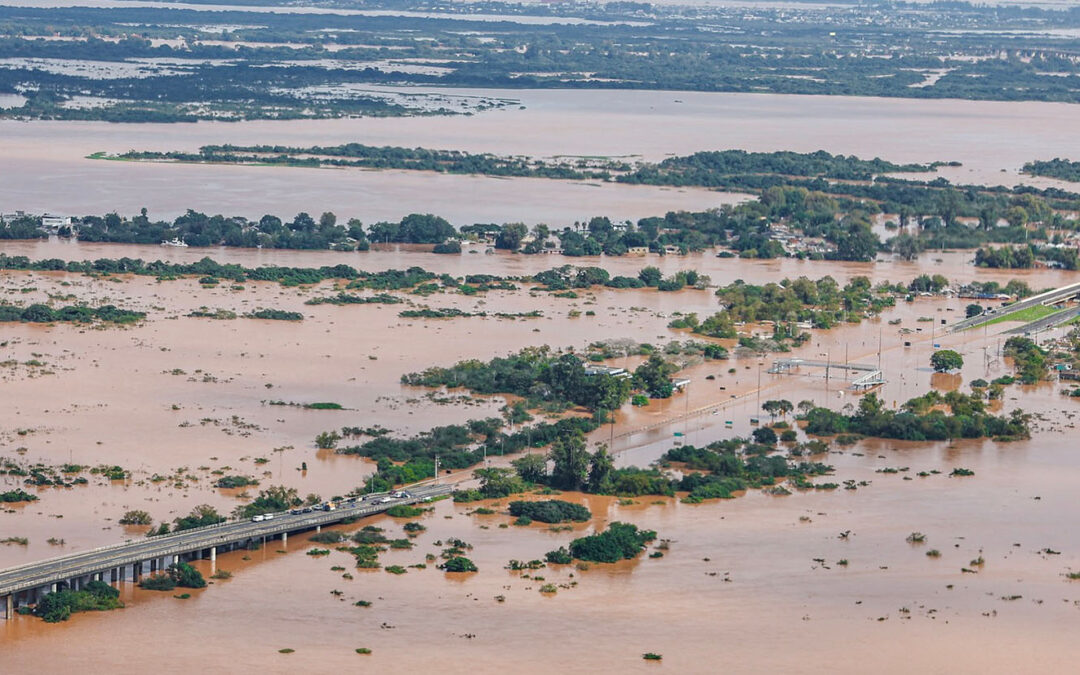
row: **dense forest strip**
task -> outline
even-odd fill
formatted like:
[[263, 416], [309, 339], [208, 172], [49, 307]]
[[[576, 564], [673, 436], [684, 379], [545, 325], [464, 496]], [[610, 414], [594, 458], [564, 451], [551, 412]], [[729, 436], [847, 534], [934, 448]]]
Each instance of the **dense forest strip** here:
[[[373, 243], [430, 244], [436, 254], [462, 255], [464, 241], [525, 254], [558, 253], [567, 256], [685, 253], [723, 246], [721, 254], [763, 259], [790, 256], [813, 259], [868, 261], [884, 250], [911, 260], [927, 249], [976, 248], [992, 243], [1022, 244], [1051, 240], [1053, 231], [1076, 230], [1079, 223], [1069, 215], [1080, 209], [1080, 194], [1052, 188], [953, 185], [941, 177], [930, 180], [902, 179], [894, 174], [931, 171], [942, 164], [905, 164], [824, 153], [713, 151], [672, 158], [658, 164], [636, 164], [600, 158], [563, 162], [452, 151], [348, 145], [296, 149], [283, 146], [206, 146], [199, 153], [131, 152], [122, 158], [168, 161], [251, 161], [277, 158], [282, 162], [318, 160], [355, 157], [368, 168], [400, 168], [553, 178], [590, 177], [626, 182], [729, 189], [757, 195], [756, 199], [703, 212], [677, 212], [618, 223], [602, 215], [558, 229], [540, 223], [530, 229], [522, 223], [455, 225], [435, 214], [412, 213], [395, 222], [384, 221], [366, 225], [354, 217], [342, 225], [331, 211], [317, 218], [302, 212], [289, 221], [268, 213], [256, 221], [240, 216], [209, 215], [191, 209], [172, 221], [152, 220], [145, 211], [131, 218], [114, 213], [83, 216], [50, 231], [39, 216], [19, 215], [0, 222], [0, 239], [46, 238], [51, 233], [90, 242], [153, 244], [169, 242], [199, 247], [224, 246], [248, 248], [368, 250]], [[872, 225], [879, 214], [898, 235], [883, 244]]]
[[689, 156], [669, 158], [657, 164], [634, 163], [618, 160], [576, 158], [568, 161], [546, 160], [523, 157], [502, 157], [488, 153], [478, 154], [454, 150], [378, 146], [350, 143], [333, 146], [298, 147], [275, 145], [238, 146], [234, 145], [205, 145], [197, 152], [167, 151], [129, 151], [116, 155], [95, 152], [88, 158], [272, 165], [303, 167], [354, 167], [378, 169], [399, 169], [496, 176], [615, 180], [630, 183], [716, 187], [731, 186], [721, 178], [742, 175], [786, 176], [867, 181], [883, 173], [930, 172], [945, 163], [897, 164], [880, 159], [864, 160], [854, 156], [833, 155], [824, 151], [801, 153], [787, 151], [769, 152], [749, 152], [738, 150], [699, 152]]
[[1046, 161], [1034, 161], [1028, 162], [1022, 167], [1022, 172], [1034, 176], [1048, 177], [1071, 182], [1080, 182], [1080, 162], [1058, 158]]
[[[847, 206], [854, 202], [875, 202], [887, 213], [936, 214], [944, 192], [957, 191], [961, 215], [976, 215], [988, 203], [1001, 210], [1000, 198], [1036, 195], [1060, 210], [1080, 207], [1080, 194], [1054, 188], [954, 185], [944, 179], [918, 180], [902, 178], [889, 174], [930, 173], [942, 166], [959, 166], [958, 162], [935, 161], [925, 164], [899, 164], [878, 158], [866, 160], [855, 156], [834, 155], [821, 150], [804, 154], [790, 151], [750, 152], [739, 150], [702, 151], [653, 163], [600, 158], [548, 159], [390, 146], [379, 147], [353, 143], [331, 146], [296, 147], [277, 145], [236, 146], [232, 145], [206, 145], [197, 152], [133, 150], [114, 155], [101, 152], [90, 154], [90, 159], [272, 165], [303, 167], [349, 167], [430, 171], [445, 173], [580, 180], [591, 179], [633, 184], [721, 189], [760, 195], [773, 188], [801, 188], [831, 195]], [[1053, 162], [1029, 163], [1027, 167], [1053, 165], [1060, 178], [1068, 170], [1080, 175], [1077, 165], [1061, 159]]]

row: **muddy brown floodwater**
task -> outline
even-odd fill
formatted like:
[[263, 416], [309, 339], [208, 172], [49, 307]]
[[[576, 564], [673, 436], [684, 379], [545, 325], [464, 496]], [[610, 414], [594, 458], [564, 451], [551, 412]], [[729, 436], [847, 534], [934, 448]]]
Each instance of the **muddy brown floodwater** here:
[[[692, 505], [669, 499], [577, 496], [597, 517], [571, 531], [509, 526], [509, 515], [469, 515], [478, 506], [436, 502], [412, 551], [386, 551], [383, 565], [420, 563], [451, 536], [468, 541], [479, 573], [449, 576], [430, 566], [400, 575], [354, 569], [351, 555], [308, 556], [307, 534], [218, 558], [217, 567], [234, 574], [185, 600], [123, 586], [124, 610], [75, 616], [55, 626], [27, 616], [0, 623], [2, 672], [190, 672], [193, 668], [269, 672], [391, 671], [538, 672], [1072, 672], [1079, 657], [1080, 584], [1064, 575], [1080, 566], [1076, 400], [1061, 395], [1062, 384], [1007, 388], [1002, 413], [1020, 407], [1040, 415], [1031, 441], [918, 443], [865, 440], [815, 458], [837, 468], [830, 481], [867, 481], [856, 490], [760, 494]], [[542, 312], [542, 318], [401, 319], [403, 305], [307, 306], [304, 300], [331, 292], [331, 283], [297, 290], [260, 282], [202, 288], [195, 279], [172, 280], [0, 271], [0, 302], [113, 303], [148, 313], [133, 327], [0, 324], [0, 456], [26, 462], [122, 465], [132, 480], [37, 490], [39, 501], [0, 509], [0, 538], [28, 537], [29, 545], [0, 545], [0, 568], [144, 535], [116, 522], [126, 510], [141, 509], [166, 522], [205, 502], [226, 513], [242, 501], [236, 492], [211, 488], [217, 470], [328, 497], [361, 486], [373, 463], [314, 449], [315, 434], [344, 426], [382, 425], [401, 435], [499, 413], [501, 398], [441, 400], [400, 384], [401, 373], [542, 345], [581, 348], [600, 339], [626, 338], [658, 345], [690, 337], [666, 328], [674, 312], [713, 313], [713, 292], [593, 289], [572, 300], [521, 289], [477, 295], [404, 296], [413, 304], [491, 312]], [[466, 117], [176, 125], [172, 126], [0, 121], [0, 202], [5, 210], [81, 214], [149, 207], [152, 217], [172, 217], [187, 208], [244, 215], [334, 212], [369, 222], [421, 210], [442, 214], [457, 223], [519, 221], [564, 225], [597, 214], [629, 218], [726, 204], [744, 197], [704, 191], [408, 173], [97, 162], [82, 158], [93, 151], [193, 149], [208, 143], [322, 145], [350, 142], [531, 155], [613, 155], [655, 159], [707, 149], [828, 151], [907, 162], [962, 161], [942, 174], [953, 181], [1015, 184], [1023, 161], [1053, 157], [1080, 141], [1073, 105], [650, 92], [515, 91], [523, 106]], [[0, 243], [0, 253], [69, 260], [121, 257], [310, 266], [344, 263], [369, 271], [415, 266], [452, 274], [526, 275], [561, 264], [595, 265], [629, 276], [651, 263], [665, 272], [696, 268], [718, 284], [829, 276], [905, 282], [924, 272], [957, 282], [1020, 279], [1039, 289], [1076, 281], [1076, 272], [976, 270], [970, 252], [927, 252], [916, 262], [841, 263], [720, 259], [710, 255], [629, 258], [486, 255], [437, 256], [403, 246], [356, 254], [87, 244], [54, 240]], [[859, 400], [835, 374], [770, 375], [771, 355], [692, 365], [689, 391], [639, 409], [627, 406], [589, 442], [613, 442], [618, 465], [649, 465], [673, 445], [676, 431], [694, 445], [748, 433], [764, 399], [810, 400], [840, 409]], [[1005, 324], [957, 335], [941, 335], [941, 324], [961, 317], [967, 300], [919, 297], [860, 324], [819, 332], [792, 357], [881, 364], [888, 382], [878, 392], [889, 407], [918, 395], [1012, 372], [999, 353]], [[531, 560], [615, 519], [633, 522], [671, 541], [664, 556], [589, 568], [547, 568], [526, 574], [503, 569], [510, 559]], [[303, 322], [195, 319], [185, 315], [201, 307], [244, 313], [260, 307], [303, 312]], [[927, 365], [935, 343], [966, 356], [961, 375], [935, 376]], [[343, 412], [267, 405], [271, 401], [341, 403]], [[375, 523], [400, 538], [403, 522], [380, 516], [344, 529]], [[18, 477], [0, 474], [0, 491], [22, 486]], [[454, 95], [501, 96], [506, 92], [453, 90]], [[915, 530], [928, 535], [922, 546], [904, 541]], [[975, 471], [969, 478], [946, 477], [957, 466]], [[643, 652], [661, 653], [662, 663], [643, 662]], [[554, 596], [538, 592], [545, 582], [559, 586]]]
[[[1031, 441], [931, 443], [864, 441], [817, 458], [837, 467], [832, 481], [868, 481], [856, 490], [801, 492], [782, 497], [753, 492], [732, 500], [691, 505], [664, 498], [617, 499], [566, 494], [590, 507], [598, 517], [570, 532], [511, 525], [507, 515], [469, 515], [479, 504], [436, 503], [413, 550], [383, 553], [383, 565], [420, 563], [450, 536], [467, 541], [480, 572], [466, 576], [413, 568], [403, 575], [355, 569], [350, 555], [308, 556], [307, 534], [218, 558], [217, 566], [234, 574], [185, 600], [124, 586], [125, 610], [76, 616], [56, 626], [28, 616], [0, 624], [0, 651], [10, 672], [110, 664], [110, 672], [189, 671], [193, 667], [271, 672], [323, 672], [364, 667], [412, 672], [435, 667], [447, 672], [633, 672], [660, 669], [676, 672], [1009, 671], [1069, 672], [1080, 654], [1074, 628], [1080, 617], [1080, 586], [1063, 575], [1080, 567], [1080, 531], [1073, 527], [1080, 463], [1073, 438], [1076, 403], [1048, 385], [1009, 388], [1002, 411], [1022, 407], [1043, 416]], [[304, 300], [330, 291], [331, 284], [295, 290], [264, 282], [204, 289], [193, 279], [160, 282], [148, 277], [91, 278], [63, 273], [2, 272], [2, 301], [108, 302], [149, 313], [146, 322], [127, 328], [3, 324], [0, 454], [23, 462], [117, 464], [134, 471], [132, 481], [39, 490], [40, 501], [0, 511], [0, 537], [27, 536], [29, 546], [0, 546], [0, 567], [143, 535], [115, 522], [127, 509], [144, 509], [158, 521], [172, 519], [205, 502], [227, 512], [239, 503], [235, 492], [210, 488], [215, 468], [328, 496], [360, 486], [372, 463], [314, 449], [314, 434], [343, 426], [380, 424], [402, 434], [498, 413], [499, 398], [443, 405], [398, 382], [402, 372], [505, 353], [530, 344], [581, 348], [598, 339], [627, 338], [659, 344], [690, 337], [666, 328], [673, 311], [715, 312], [713, 292], [594, 289], [573, 300], [522, 290], [406, 298], [418, 305], [502, 312], [542, 311], [542, 319], [399, 319], [403, 305], [306, 306]], [[761, 399], [811, 400], [839, 409], [858, 400], [839, 377], [769, 375], [771, 356], [693, 365], [689, 392], [638, 410], [626, 405], [614, 427], [595, 431], [591, 443], [614, 441], [619, 465], [647, 465], [672, 446], [676, 430], [694, 445], [749, 432]], [[934, 386], [947, 389], [1012, 371], [998, 353], [1001, 327], [942, 337], [937, 327], [962, 315], [964, 299], [918, 298], [859, 325], [818, 332], [795, 356], [882, 364], [888, 381], [878, 393], [891, 407]], [[437, 271], [524, 275], [568, 260], [521, 256], [441, 256], [401, 249], [356, 254], [175, 249], [52, 242], [3, 244], [4, 253], [71, 259], [127, 256], [191, 261], [205, 255], [240, 264], [351, 264], [369, 271], [418, 265]], [[631, 275], [648, 263], [671, 271], [694, 267], [722, 284], [740, 277], [753, 283], [799, 275], [905, 281], [924, 271], [959, 280], [1008, 278], [969, 266], [969, 253], [945, 253], [913, 263], [852, 264], [728, 260], [707, 256], [570, 261]], [[503, 569], [510, 559], [530, 560], [614, 519], [634, 522], [671, 541], [664, 557], [589, 568], [547, 568], [526, 574]], [[303, 322], [194, 319], [183, 315], [201, 306], [244, 312], [261, 306], [301, 311]], [[935, 376], [927, 366], [934, 343], [963, 352], [967, 361], [961, 376]], [[1036, 287], [1060, 285], [1076, 275], [1035, 270], [1017, 275]], [[265, 405], [267, 400], [341, 402], [344, 412]], [[400, 538], [403, 521], [382, 516], [342, 528], [349, 532], [371, 522]], [[986, 563], [973, 574], [960, 571], [981, 554]], [[913, 530], [928, 535], [924, 546], [904, 541]], [[957, 466], [975, 471], [971, 478], [946, 477]], [[19, 486], [17, 477], [0, 476], [0, 490]], [[643, 652], [661, 653], [662, 664], [643, 662]], [[545, 582], [559, 585], [553, 597], [538, 592]]]
[[174, 125], [0, 121], [0, 202], [5, 210], [81, 215], [117, 210], [130, 215], [147, 206], [152, 217], [175, 217], [187, 209], [257, 218], [268, 212], [283, 216], [334, 211], [342, 220], [356, 216], [366, 223], [398, 219], [411, 212], [435, 212], [460, 225], [482, 222], [544, 222], [559, 228], [596, 215], [635, 219], [677, 209], [704, 209], [739, 200], [741, 196], [703, 190], [404, 172], [110, 162], [85, 159], [91, 152], [141, 150], [194, 150], [205, 144], [331, 145], [350, 142], [535, 156], [616, 156], [658, 161], [670, 155], [722, 149], [825, 151], [906, 162], [959, 161], [963, 166], [942, 168], [939, 174], [956, 183], [1053, 185], [1075, 190], [1066, 183], [1018, 175], [1025, 161], [1054, 158], [1080, 142], [1075, 106], [1055, 103], [890, 99], [856, 97], [637, 91], [490, 90], [378, 87], [411, 94], [517, 99], [518, 105], [469, 116], [178, 124]]

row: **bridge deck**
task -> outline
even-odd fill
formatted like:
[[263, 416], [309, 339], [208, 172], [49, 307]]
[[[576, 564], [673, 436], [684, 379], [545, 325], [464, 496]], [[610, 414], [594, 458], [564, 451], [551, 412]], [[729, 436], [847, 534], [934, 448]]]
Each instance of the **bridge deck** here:
[[1080, 282], [1055, 289], [1018, 301], [991, 314], [984, 314], [959, 321], [948, 328], [950, 332], [955, 332], [965, 330], [996, 320], [1036, 305], [1054, 305], [1068, 300], [1080, 295]]
[[768, 372], [781, 372], [802, 366], [868, 372], [879, 370], [876, 365], [814, 360], [795, 358], [790, 359], [777, 359], [770, 368]]
[[345, 519], [373, 515], [383, 512], [396, 505], [417, 503], [425, 498], [448, 493], [453, 489], [449, 486], [426, 486], [409, 489], [410, 497], [394, 499], [390, 502], [378, 504], [359, 501], [354, 504], [343, 503], [335, 510], [296, 514], [277, 514], [272, 520], [231, 522], [140, 540], [132, 540], [117, 544], [0, 570], [0, 597], [102, 572], [159, 558], [187, 554], [211, 548], [334, 524]]

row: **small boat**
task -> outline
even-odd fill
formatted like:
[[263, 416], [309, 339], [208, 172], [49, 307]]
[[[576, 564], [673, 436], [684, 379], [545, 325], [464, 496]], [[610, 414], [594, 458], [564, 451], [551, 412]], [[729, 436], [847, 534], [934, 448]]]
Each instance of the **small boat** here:
[[161, 244], [162, 246], [181, 247], [189, 247], [186, 243], [179, 238], [174, 238], [169, 241], [162, 241]]

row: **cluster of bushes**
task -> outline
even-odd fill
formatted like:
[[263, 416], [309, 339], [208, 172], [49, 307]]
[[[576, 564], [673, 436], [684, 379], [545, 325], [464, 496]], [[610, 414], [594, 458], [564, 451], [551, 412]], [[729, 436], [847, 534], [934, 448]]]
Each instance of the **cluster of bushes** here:
[[[430, 318], [434, 319], [453, 318], [488, 317], [488, 312], [468, 312], [455, 308], [438, 308], [434, 309], [426, 308], [414, 309], [400, 311], [398, 316], [404, 318]], [[539, 318], [544, 315], [538, 310], [521, 313], [495, 313], [489, 315], [496, 318]]]
[[583, 360], [573, 354], [560, 354], [544, 346], [526, 348], [515, 354], [494, 358], [487, 362], [472, 360], [460, 362], [448, 368], [436, 367], [403, 375], [401, 379], [403, 384], [431, 387], [464, 387], [479, 394], [510, 394], [523, 397], [531, 408], [544, 404], [566, 407], [574, 404], [593, 410], [601, 409], [610, 410], [618, 408], [630, 395], [630, 383], [623, 379], [604, 374], [586, 376]]
[[1042, 260], [1068, 270], [1076, 270], [1080, 264], [1080, 258], [1075, 248], [1051, 246], [1037, 246], [1030, 244], [1019, 246], [1007, 246], [996, 248], [981, 248], [976, 252], [975, 265], [983, 267], [1009, 269], [1020, 268], [1030, 268], [1034, 266], [1036, 260]]
[[737, 338], [736, 323], [767, 321], [781, 323], [808, 322], [817, 328], [830, 328], [842, 322], [860, 322], [864, 317], [879, 313], [886, 308], [894, 305], [897, 288], [888, 284], [880, 284], [874, 288], [867, 277], [853, 277], [843, 288], [831, 277], [827, 276], [815, 281], [802, 277], [796, 279], [762, 285], [747, 284], [740, 280], [715, 291], [724, 309], [701, 321], [695, 314], [688, 314], [670, 323], [668, 327], [688, 329], [695, 333], [718, 338]]
[[312, 504], [320, 501], [317, 495], [309, 495], [307, 500], [302, 500], [295, 488], [287, 488], [283, 486], [271, 486], [259, 492], [250, 503], [238, 506], [232, 514], [241, 519], [248, 519], [256, 515], [281, 512], [302, 505], [306, 502]]
[[1058, 158], [1052, 160], [1034, 161], [1026, 162], [1021, 172], [1036, 176], [1045, 176], [1067, 181], [1080, 182], [1080, 162]]
[[1020, 299], [1029, 297], [1035, 293], [1027, 283], [1021, 280], [1013, 279], [1003, 286], [998, 282], [994, 281], [980, 282], [973, 282], [963, 285], [958, 289], [961, 296], [968, 295], [983, 298], [994, 298], [1001, 294]]
[[77, 591], [63, 590], [49, 593], [42, 597], [32, 612], [46, 622], [53, 623], [67, 620], [72, 613], [88, 611], [105, 611], [120, 608], [124, 606], [119, 600], [119, 590], [101, 581], [94, 580], [87, 583], [83, 589]]
[[[228, 280], [237, 283], [248, 281], [272, 281], [288, 287], [315, 284], [328, 280], [346, 280], [350, 289], [402, 290], [439, 277], [416, 266], [403, 270], [394, 269], [375, 272], [366, 272], [344, 264], [314, 268], [275, 266], [247, 267], [233, 263], [218, 263], [207, 256], [193, 263], [177, 263], [160, 261], [147, 262], [141, 259], [124, 257], [116, 259], [103, 258], [92, 261], [66, 261], [54, 258], [32, 261], [26, 256], [11, 256], [0, 252], [0, 269], [46, 271], [61, 271], [91, 275], [116, 274], [130, 274], [168, 279], [191, 276]], [[454, 280], [446, 274], [446, 280]]]
[[[186, 516], [176, 518], [173, 522], [173, 532], [177, 532], [221, 523], [226, 521], [225, 517], [219, 514], [214, 507], [207, 505], [198, 505]], [[170, 533], [169, 523], [164, 522], [158, 527], [148, 532], [147, 536], [158, 536]], [[129, 516], [140, 521], [144, 521], [150, 517], [144, 516], [145, 512], [135, 511], [125, 514], [125, 519]], [[147, 522], [141, 522], [135, 523], [133, 520], [132, 524], [150, 524]]]
[[615, 521], [610, 524], [607, 530], [600, 533], [575, 539], [571, 542], [569, 549], [562, 547], [546, 554], [545, 558], [547, 562], [558, 564], [567, 564], [576, 559], [590, 562], [613, 563], [625, 559], [632, 559], [642, 552], [649, 543], [656, 539], [656, 532], [651, 530], [640, 530], [632, 524]]
[[[874, 392], [863, 396], [856, 411], [849, 415], [818, 407], [809, 410], [803, 417], [807, 422], [806, 431], [811, 434], [828, 435], [854, 433], [872, 437], [921, 441], [992, 437], [999, 440], [1009, 440], [1030, 437], [1029, 416], [1019, 409], [1006, 416], [995, 416], [985, 412], [985, 405], [981, 398], [957, 392], [940, 393], [932, 390], [926, 395], [909, 400], [897, 411], [888, 410]], [[932, 407], [943, 403], [952, 411], [948, 414]]]
[[1020, 336], [1013, 336], [1008, 338], [1004, 346], [1004, 355], [1012, 358], [1022, 383], [1027, 384], [1033, 384], [1047, 378], [1049, 373], [1048, 353], [1037, 345], [1033, 340]]
[[305, 305], [315, 305], [326, 304], [341, 305], [364, 304], [399, 304], [404, 302], [401, 298], [385, 293], [379, 293], [369, 296], [363, 296], [342, 292], [340, 292], [333, 296], [329, 296], [313, 298], [305, 301]]
[[455, 556], [448, 559], [437, 567], [447, 572], [456, 572], [460, 573], [469, 572], [477, 572], [478, 568], [470, 559], [462, 556]]
[[163, 573], [150, 576], [143, 579], [138, 583], [140, 587], [147, 590], [170, 591], [178, 587], [187, 588], [204, 588], [207, 584], [201, 573], [192, 566], [186, 563], [178, 563], [169, 566]]
[[531, 447], [543, 447], [564, 436], [576, 433], [586, 433], [598, 428], [598, 422], [590, 418], [571, 417], [552, 423], [543, 423], [521, 428], [510, 435], [502, 431], [503, 422], [499, 419], [471, 420], [467, 424], [437, 427], [408, 439], [395, 439], [383, 434], [361, 445], [336, 449], [338, 453], [361, 455], [377, 461], [377, 471], [366, 480], [365, 491], [383, 491], [400, 484], [410, 483], [434, 476], [434, 456], [439, 455], [439, 468], [462, 469], [479, 464], [486, 453], [492, 455], [517, 453]]
[[480, 487], [456, 491], [453, 498], [456, 503], [466, 503], [486, 499], [496, 499], [523, 492], [529, 487], [513, 470], [502, 468], [485, 468], [474, 471], [474, 476], [480, 480]]
[[263, 319], [270, 320], [299, 321], [303, 319], [303, 314], [297, 312], [274, 309], [260, 309], [244, 314], [245, 318]]
[[141, 510], [131, 510], [126, 512], [118, 521], [120, 524], [127, 525], [151, 525], [153, 521], [152, 517], [148, 512]]
[[34, 501], [39, 500], [37, 496], [26, 492], [20, 488], [0, 493], [0, 503], [17, 503]]
[[[790, 462], [780, 455], [768, 455], [774, 448], [770, 445], [737, 438], [717, 442], [701, 448], [690, 445], [672, 448], [658, 460], [663, 467], [675, 461], [685, 464], [684, 476], [673, 484], [676, 489], [689, 493], [685, 501], [695, 503], [708, 499], [729, 499], [738, 491], [774, 485], [778, 480], [789, 479], [798, 486], [808, 485], [808, 478], [829, 474], [833, 470], [831, 466], [815, 462]], [[770, 439], [775, 443], [775, 432]], [[742, 456], [736, 453], [742, 448]]]
[[[576, 432], [555, 440], [551, 445], [547, 458], [541, 455], [532, 454], [513, 460], [512, 465], [523, 481], [562, 490], [584, 491], [596, 494], [614, 494], [632, 496], [648, 494], [674, 495], [674, 488], [670, 479], [657, 470], [633, 467], [615, 468], [613, 459], [604, 447], [591, 454], [587, 449], [584, 433]], [[547, 464], [550, 460], [552, 467], [549, 472]]]
[[96, 321], [119, 324], [131, 324], [145, 318], [145, 313], [130, 310], [120, 309], [112, 305], [105, 305], [95, 308], [84, 306], [66, 306], [58, 309], [54, 309], [44, 304], [33, 304], [24, 308], [13, 305], [0, 304], [0, 322], [19, 322], [38, 323], [65, 322], [88, 323]]
[[590, 519], [592, 515], [588, 508], [578, 504], [561, 500], [544, 500], [542, 501], [514, 501], [509, 503], [509, 512], [511, 516], [528, 518], [532, 520], [550, 524], [560, 523], [569, 521], [578, 522], [584, 522]]
[[255, 479], [250, 477], [237, 475], [223, 476], [217, 479], [214, 484], [217, 488], [231, 489], [252, 486], [256, 486], [260, 483]]
[[543, 285], [550, 291], [564, 291], [570, 289], [583, 289], [599, 286], [622, 289], [627, 288], [655, 288], [660, 291], [677, 291], [687, 287], [702, 289], [707, 287], [711, 281], [709, 277], [694, 270], [684, 270], [665, 278], [656, 266], [648, 266], [639, 271], [637, 277], [612, 276], [604, 269], [593, 266], [580, 266], [563, 265], [533, 275], [532, 280]]

